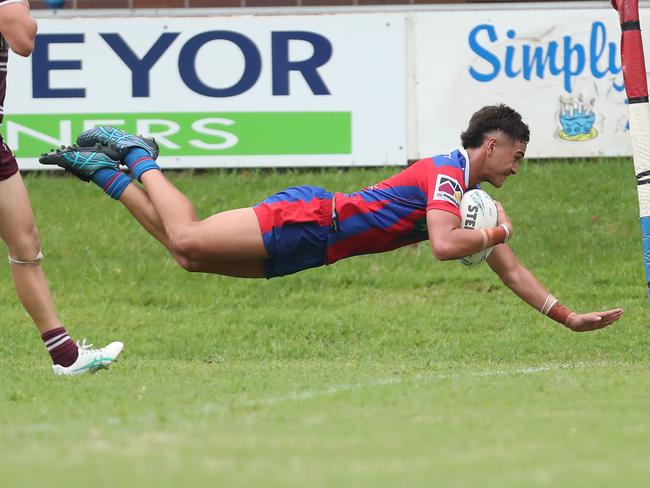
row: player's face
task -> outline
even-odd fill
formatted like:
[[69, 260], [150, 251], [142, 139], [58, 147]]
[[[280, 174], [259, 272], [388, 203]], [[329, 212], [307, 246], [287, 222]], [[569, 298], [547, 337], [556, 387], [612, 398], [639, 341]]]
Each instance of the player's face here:
[[508, 176], [517, 174], [519, 170], [521, 161], [524, 157], [527, 146], [528, 145], [520, 141], [516, 141], [503, 134], [498, 134], [487, 141], [487, 157], [486, 166], [488, 169], [488, 181], [496, 187], [501, 187]]

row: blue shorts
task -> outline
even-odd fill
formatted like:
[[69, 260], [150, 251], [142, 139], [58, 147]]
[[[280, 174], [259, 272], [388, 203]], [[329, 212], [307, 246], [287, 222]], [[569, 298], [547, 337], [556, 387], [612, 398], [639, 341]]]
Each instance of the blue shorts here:
[[269, 256], [265, 263], [266, 278], [288, 275], [306, 269], [324, 265], [328, 240], [332, 229], [332, 204], [333, 194], [321, 188], [307, 186], [289, 188], [266, 199], [259, 204], [253, 207], [259, 222], [264, 244]]

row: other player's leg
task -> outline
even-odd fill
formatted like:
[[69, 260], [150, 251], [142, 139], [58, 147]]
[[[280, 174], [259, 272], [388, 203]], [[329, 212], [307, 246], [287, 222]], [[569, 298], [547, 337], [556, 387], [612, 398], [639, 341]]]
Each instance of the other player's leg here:
[[0, 238], [6, 243], [13, 281], [19, 299], [37, 327], [53, 362], [53, 371], [58, 374], [79, 374], [107, 367], [120, 353], [123, 346], [121, 342], [114, 342], [101, 349], [92, 349], [75, 344], [59, 320], [41, 264], [40, 240], [35, 224], [27, 193], [20, 175], [17, 171], [7, 178], [2, 180], [3, 172], [8, 166], [6, 145], [0, 151], [5, 164], [0, 163]]
[[20, 173], [16, 172], [13, 176], [0, 182], [0, 236], [7, 247], [11, 272], [17, 294], [19, 299], [41, 333], [44, 333], [60, 326], [48, 285], [41, 264], [40, 242], [29, 200]]

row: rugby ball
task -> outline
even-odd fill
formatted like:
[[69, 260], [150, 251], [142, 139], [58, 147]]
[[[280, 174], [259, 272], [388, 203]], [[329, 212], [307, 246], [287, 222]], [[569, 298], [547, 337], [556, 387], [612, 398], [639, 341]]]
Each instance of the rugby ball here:
[[[495, 227], [497, 222], [497, 211], [495, 203], [488, 193], [479, 189], [474, 189], [466, 192], [463, 196], [460, 203], [461, 225], [462, 228], [475, 229]], [[478, 264], [484, 261], [490, 254], [493, 248], [488, 248], [477, 253], [458, 259], [461, 263], [467, 266]]]

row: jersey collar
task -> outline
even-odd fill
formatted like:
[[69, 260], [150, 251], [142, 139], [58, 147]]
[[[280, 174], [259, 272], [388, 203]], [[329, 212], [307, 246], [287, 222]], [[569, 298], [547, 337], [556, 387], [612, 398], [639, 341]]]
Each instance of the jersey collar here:
[[460, 157], [459, 162], [463, 170], [465, 187], [469, 189], [470, 167], [470, 160], [467, 151], [462, 147], [457, 150]]

